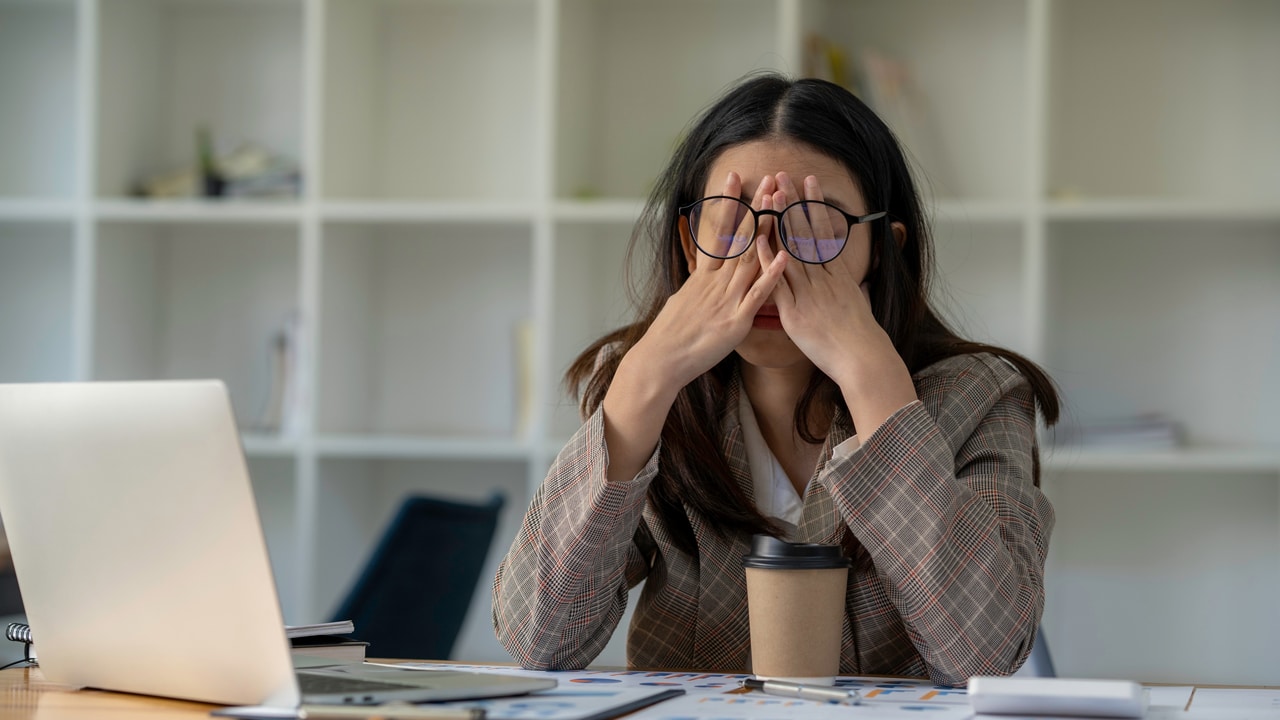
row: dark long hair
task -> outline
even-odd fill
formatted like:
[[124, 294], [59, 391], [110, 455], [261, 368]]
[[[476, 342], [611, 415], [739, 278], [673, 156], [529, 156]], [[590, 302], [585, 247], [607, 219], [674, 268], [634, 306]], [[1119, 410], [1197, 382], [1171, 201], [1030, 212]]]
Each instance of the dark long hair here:
[[[798, 142], [842, 163], [859, 187], [870, 211], [888, 210], [888, 217], [872, 226], [872, 264], [867, 279], [874, 314], [912, 374], [944, 358], [970, 353], [989, 352], [1011, 361], [1029, 382], [1038, 408], [1047, 426], [1057, 422], [1060, 401], [1052, 381], [1037, 365], [1013, 351], [960, 338], [929, 305], [928, 292], [933, 266], [932, 240], [925, 213], [902, 151], [890, 129], [859, 99], [836, 84], [814, 79], [791, 80], [774, 74], [756, 75], [733, 87], [696, 119], [658, 180], [635, 227], [628, 252], [628, 266], [647, 243], [652, 265], [644, 286], [631, 288], [640, 313], [637, 320], [598, 339], [575, 360], [566, 373], [565, 385], [579, 397], [583, 413], [593, 413], [602, 402], [622, 357], [646, 332], [668, 299], [690, 276], [677, 230], [678, 208], [701, 197], [710, 167], [725, 149], [755, 140], [777, 139]], [[682, 551], [696, 555], [696, 544], [684, 508], [701, 513], [710, 527], [720, 534], [777, 532], [777, 525], [759, 513], [731, 476], [720, 438], [722, 403], [737, 360], [735, 352], [679, 392], [661, 434], [660, 474], [650, 486], [648, 499]], [[797, 433], [809, 442], [820, 441], [810, 425], [811, 409], [846, 407], [835, 383], [816, 369], [794, 412]], [[901, 222], [905, 229], [905, 242], [896, 242], [889, 221]], [[1033, 472], [1038, 485], [1038, 463]]]

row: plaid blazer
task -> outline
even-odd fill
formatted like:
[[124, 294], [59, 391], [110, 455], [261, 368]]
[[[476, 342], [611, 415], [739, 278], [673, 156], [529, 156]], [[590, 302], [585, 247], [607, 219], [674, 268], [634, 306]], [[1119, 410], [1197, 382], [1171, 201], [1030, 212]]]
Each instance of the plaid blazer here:
[[[1035, 409], [1029, 385], [1011, 365], [992, 355], [965, 355], [943, 360], [913, 376], [919, 400], [900, 409], [849, 456], [832, 460], [831, 449], [851, 435], [849, 420], [837, 416], [816, 468], [795, 540], [843, 545], [852, 558], [842, 631], [841, 673], [924, 676], [944, 685], [964, 684], [971, 675], [1013, 673], [1030, 654], [1044, 602], [1043, 569], [1055, 514], [1032, 478], [1037, 459]], [[748, 672], [750, 652], [745, 573], [740, 560], [749, 550], [749, 537], [718, 538], [695, 512], [687, 516], [699, 546], [696, 559], [677, 551], [666, 528], [646, 502], [646, 489], [660, 470], [657, 450], [636, 479], [608, 484], [602, 413], [597, 409], [562, 450], [531, 503], [519, 533], [497, 571], [493, 585], [493, 620], [497, 637], [518, 662], [531, 669], [583, 668], [601, 652], [624, 614], [630, 588], [645, 581], [628, 635], [628, 663], [633, 667]], [[754, 492], [737, 412], [740, 382], [732, 383], [722, 413], [723, 448], [734, 477], [749, 498]]]

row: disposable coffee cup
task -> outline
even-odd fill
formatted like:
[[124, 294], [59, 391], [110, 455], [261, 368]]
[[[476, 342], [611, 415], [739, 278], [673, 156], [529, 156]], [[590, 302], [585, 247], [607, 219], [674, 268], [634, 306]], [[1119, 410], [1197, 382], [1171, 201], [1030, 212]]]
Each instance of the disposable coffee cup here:
[[809, 684], [834, 685], [839, 668], [846, 587], [850, 561], [842, 555], [840, 547], [805, 543], [790, 543], [765, 535], [754, 535], [751, 553], [743, 557], [748, 594], [752, 670], [759, 679], [784, 680]]

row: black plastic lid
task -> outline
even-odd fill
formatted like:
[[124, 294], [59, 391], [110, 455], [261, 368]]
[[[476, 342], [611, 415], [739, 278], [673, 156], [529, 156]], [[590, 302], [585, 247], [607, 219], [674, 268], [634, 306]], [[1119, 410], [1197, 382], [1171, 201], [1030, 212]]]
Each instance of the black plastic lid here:
[[851, 563], [842, 553], [841, 548], [837, 546], [808, 543], [791, 543], [766, 535], [758, 534], [753, 536], [751, 553], [742, 557], [744, 567], [767, 569], [826, 569], [851, 567]]

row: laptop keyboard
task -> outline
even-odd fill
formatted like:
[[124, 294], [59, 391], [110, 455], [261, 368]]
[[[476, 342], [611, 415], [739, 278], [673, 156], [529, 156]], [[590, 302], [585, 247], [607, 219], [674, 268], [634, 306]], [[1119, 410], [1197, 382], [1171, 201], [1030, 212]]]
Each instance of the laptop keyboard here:
[[414, 686], [398, 683], [384, 682], [360, 678], [351, 678], [333, 675], [323, 675], [299, 672], [297, 676], [300, 690], [303, 695], [322, 694], [367, 693], [383, 691], [404, 690]]

